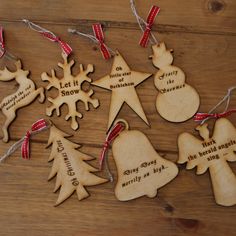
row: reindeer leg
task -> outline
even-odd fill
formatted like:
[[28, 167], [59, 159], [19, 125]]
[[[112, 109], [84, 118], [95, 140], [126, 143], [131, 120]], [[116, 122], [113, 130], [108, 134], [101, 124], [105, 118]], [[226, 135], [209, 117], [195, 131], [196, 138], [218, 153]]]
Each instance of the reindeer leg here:
[[8, 130], [9, 126], [15, 118], [16, 116], [15, 112], [12, 112], [8, 114], [4, 114], [7, 118], [3, 126], [2, 125], [3, 137], [3, 142], [8, 142], [9, 138]]

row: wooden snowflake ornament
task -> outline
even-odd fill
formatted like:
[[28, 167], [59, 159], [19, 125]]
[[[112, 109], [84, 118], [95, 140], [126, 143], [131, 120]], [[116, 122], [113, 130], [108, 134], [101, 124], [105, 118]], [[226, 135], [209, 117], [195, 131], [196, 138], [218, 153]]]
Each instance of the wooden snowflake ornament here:
[[28, 105], [33, 101], [39, 96], [39, 103], [43, 103], [45, 98], [44, 94], [44, 90], [45, 89], [41, 88], [36, 89], [36, 87], [34, 83], [31, 79], [27, 78], [30, 72], [28, 70], [24, 70], [22, 69], [22, 65], [20, 60], [19, 60], [15, 63], [16, 67], [16, 71], [14, 72], [9, 71], [5, 66], [4, 70], [0, 70], [0, 81], [9, 81], [14, 79], [19, 85], [19, 86], [16, 92], [10, 95], [9, 95], [2, 100], [0, 104], [0, 108], [6, 118], [6, 120], [2, 127], [3, 135], [3, 141], [6, 142], [10, 139], [9, 138], [8, 129], [10, 125], [16, 117], [16, 112], [18, 109]]
[[183, 133], [179, 136], [178, 140], [179, 154], [179, 158], [178, 163], [183, 163], [187, 162], [186, 168], [191, 169], [197, 166], [197, 174], [202, 174], [206, 172], [209, 167], [212, 184], [216, 202], [217, 203], [224, 206], [231, 206], [236, 204], [236, 177], [229, 166], [227, 161], [231, 162], [236, 161], [236, 130], [234, 126], [225, 118], [221, 118], [216, 121], [212, 137], [210, 137], [209, 131], [206, 124], [201, 125], [196, 128], [203, 140], [201, 140], [188, 133]]
[[84, 162], [89, 161], [94, 159], [94, 158], [77, 150], [81, 146], [70, 141], [66, 138], [70, 136], [52, 125], [48, 142], [48, 146], [52, 145], [52, 148], [49, 160], [50, 161], [54, 160], [50, 175], [48, 179], [51, 180], [56, 174], [56, 183], [54, 191], [55, 193], [60, 187], [60, 192], [56, 204], [56, 206], [60, 204], [72, 195], [75, 190], [79, 200], [81, 200], [88, 197], [89, 195], [84, 186], [92, 186], [100, 184], [107, 182], [107, 180], [97, 176], [90, 172], [96, 172], [99, 170]]
[[189, 85], [185, 83], [185, 75], [183, 71], [179, 68], [172, 65], [173, 59], [172, 50], [167, 50], [165, 44], [163, 42], [158, 45], [153, 45], [152, 47], [154, 55], [150, 56], [155, 67], [156, 67], [160, 70], [156, 74], [154, 80], [155, 85], [159, 92], [156, 101], [156, 107], [159, 114], [165, 119], [172, 122], [182, 122], [187, 120], [191, 118], [197, 111], [199, 107], [200, 101], [199, 96], [195, 89]]
[[74, 76], [72, 75], [71, 68], [74, 64], [74, 60], [72, 60], [68, 63], [66, 54], [62, 54], [63, 59], [65, 63], [58, 63], [58, 66], [64, 71], [64, 75], [62, 79], [58, 79], [55, 74], [54, 70], [51, 71], [52, 77], [48, 76], [48, 74], [44, 72], [41, 77], [43, 81], [48, 81], [49, 83], [47, 87], [47, 91], [53, 87], [57, 89], [59, 94], [55, 99], [49, 97], [48, 100], [53, 104], [45, 110], [48, 116], [52, 116], [53, 111], [56, 110], [57, 116], [60, 116], [60, 108], [62, 104], [66, 103], [69, 111], [65, 118], [67, 120], [71, 119], [71, 128], [74, 130], [78, 129], [79, 126], [77, 121], [77, 117], [82, 118], [83, 116], [77, 109], [76, 105], [78, 101], [82, 101], [84, 103], [86, 111], [90, 110], [89, 109], [89, 104], [90, 102], [95, 109], [99, 106], [99, 99], [92, 99], [91, 97], [94, 93], [91, 88], [88, 92], [82, 91], [82, 86], [83, 82], [87, 81], [87, 82], [91, 83], [92, 79], [86, 76], [94, 70], [93, 65], [89, 64], [85, 71], [82, 66], [84, 65], [80, 64], [80, 71], [78, 75]]
[[108, 129], [109, 130], [120, 110], [123, 104], [127, 103], [145, 123], [149, 125], [148, 121], [141, 105], [139, 98], [135, 89], [135, 87], [151, 76], [152, 74], [133, 71], [129, 67], [122, 56], [118, 51], [116, 56], [115, 54], [111, 72], [111, 73], [96, 81], [92, 83], [93, 85], [112, 91], [112, 94], [109, 114]]

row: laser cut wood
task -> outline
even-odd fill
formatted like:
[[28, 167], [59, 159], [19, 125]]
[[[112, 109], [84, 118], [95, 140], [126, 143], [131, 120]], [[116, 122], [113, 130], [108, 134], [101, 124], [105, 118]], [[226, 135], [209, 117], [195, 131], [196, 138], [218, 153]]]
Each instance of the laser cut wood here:
[[60, 188], [59, 196], [56, 202], [56, 206], [60, 204], [72, 195], [75, 190], [79, 200], [81, 200], [88, 197], [89, 195], [84, 186], [92, 186], [100, 184], [107, 182], [107, 180], [97, 176], [90, 172], [95, 172], [100, 171], [85, 162], [85, 161], [89, 161], [94, 159], [94, 158], [77, 150], [81, 146], [68, 140], [69, 135], [56, 128], [53, 124], [50, 129], [50, 134], [48, 142], [48, 146], [52, 145], [52, 148], [49, 160], [50, 161], [54, 160], [51, 171], [48, 178], [50, 181], [56, 174], [56, 183], [54, 191], [55, 192]]
[[28, 105], [31, 103], [39, 96], [39, 102], [42, 103], [45, 101], [44, 90], [42, 87], [37, 89], [34, 83], [31, 79], [27, 78], [30, 72], [27, 70], [23, 70], [22, 68], [22, 64], [20, 60], [19, 60], [15, 63], [16, 69], [15, 73], [10, 71], [5, 66], [4, 70], [0, 70], [0, 81], [9, 81], [14, 79], [18, 84], [19, 86], [16, 92], [12, 94], [9, 95], [2, 100], [0, 104], [0, 108], [6, 118], [5, 122], [2, 127], [3, 135], [3, 142], [8, 142], [9, 138], [8, 129], [10, 125], [16, 117], [16, 112], [18, 109]]
[[185, 75], [183, 71], [179, 68], [172, 65], [173, 59], [172, 50], [167, 50], [165, 44], [163, 42], [158, 45], [152, 45], [153, 53], [150, 57], [155, 67], [159, 68], [159, 70], [156, 74], [154, 80], [155, 85], [159, 92], [157, 96], [156, 103], [156, 108], [159, 114], [165, 119], [172, 122], [182, 122], [187, 120], [194, 116], [198, 109], [200, 104], [200, 99], [198, 94], [194, 88], [189, 85], [185, 83]]
[[71, 127], [73, 130], [77, 130], [79, 126], [77, 121], [77, 117], [81, 119], [84, 116], [79, 112], [77, 110], [76, 103], [81, 100], [84, 104], [87, 112], [89, 109], [89, 104], [90, 102], [95, 109], [99, 106], [99, 100], [90, 98], [94, 93], [92, 89], [87, 92], [83, 91], [81, 85], [86, 81], [90, 84], [92, 80], [87, 75], [94, 71], [93, 65], [89, 64], [86, 70], [83, 69], [83, 65], [80, 63], [80, 71], [78, 75], [74, 76], [72, 75], [71, 68], [74, 64], [74, 60], [72, 60], [68, 63], [67, 59], [67, 55], [63, 54], [62, 55], [64, 63], [58, 63], [58, 66], [63, 69], [64, 75], [62, 79], [58, 79], [55, 74], [55, 70], [51, 70], [52, 77], [48, 76], [48, 74], [44, 72], [41, 76], [43, 81], [48, 81], [49, 83], [46, 89], [49, 90], [53, 87], [57, 89], [59, 93], [58, 97], [54, 99], [48, 96], [48, 100], [53, 104], [45, 110], [48, 116], [52, 116], [53, 111], [56, 110], [57, 116], [60, 116], [60, 107], [66, 102], [69, 111], [65, 118], [65, 120], [71, 119]]
[[109, 130], [114, 121], [118, 114], [123, 104], [123, 103], [127, 103], [140, 118], [148, 125], [150, 125], [146, 117], [135, 89], [135, 87], [151, 76], [152, 74], [133, 71], [131, 70], [119, 52], [115, 55], [111, 71], [111, 73], [96, 81], [91, 84], [112, 91], [109, 115], [108, 130]]
[[114, 158], [116, 163], [118, 175], [117, 183], [115, 189], [115, 194], [118, 200], [122, 201], [126, 201], [134, 199], [145, 195], [151, 198], [155, 197], [157, 193], [157, 190], [168, 183], [176, 177], [178, 173], [178, 169], [176, 165], [170, 161], [163, 158], [157, 153], [148, 139], [142, 132], [135, 130], [128, 130], [128, 125], [126, 121], [122, 121], [126, 126], [126, 130], [122, 131], [114, 141], [112, 146], [112, 150]]
[[232, 123], [228, 119], [222, 118], [216, 121], [212, 137], [210, 137], [209, 131], [206, 123], [197, 127], [196, 130], [198, 130], [202, 140], [200, 140], [192, 135], [188, 133], [181, 133], [178, 139], [179, 154], [179, 158], [178, 163], [182, 164], [183, 163], [187, 162], [186, 169], [191, 169], [197, 166], [197, 174], [202, 174], [206, 172], [209, 167], [213, 190], [215, 197], [216, 203], [225, 206], [231, 206], [236, 204], [236, 177], [229, 166], [227, 161], [231, 162], [236, 161], [236, 130]]

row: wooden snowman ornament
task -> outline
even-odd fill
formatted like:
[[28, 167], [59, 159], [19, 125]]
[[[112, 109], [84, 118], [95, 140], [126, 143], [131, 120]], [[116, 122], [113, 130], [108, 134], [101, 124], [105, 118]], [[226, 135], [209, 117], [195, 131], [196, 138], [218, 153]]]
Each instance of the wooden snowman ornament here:
[[220, 205], [227, 206], [231, 206], [236, 204], [236, 177], [232, 170], [227, 162], [231, 162], [236, 161], [236, 130], [232, 123], [225, 118], [221, 118], [216, 121], [213, 134], [211, 137], [206, 124], [200, 125], [195, 129], [199, 131], [199, 133], [202, 139], [200, 140], [192, 135], [188, 133], [181, 133], [178, 139], [179, 154], [179, 158], [178, 163], [182, 164], [187, 162], [186, 169], [191, 169], [197, 166], [197, 174], [202, 174], [206, 172], [209, 168], [212, 185], [216, 203]]
[[147, 196], [151, 198], [155, 197], [157, 194], [157, 190], [168, 183], [176, 177], [178, 173], [178, 169], [176, 165], [170, 161], [163, 158], [157, 153], [152, 145], [146, 136], [141, 132], [137, 130], [129, 130], [127, 121], [122, 120], [117, 120], [117, 122], [120, 122], [125, 125], [125, 130], [122, 131], [115, 139], [112, 146], [112, 151], [115, 162], [117, 167], [118, 177], [115, 189], [115, 194], [118, 200], [122, 201], [126, 201], [134, 199], [143, 196]]
[[172, 50], [167, 50], [164, 42], [152, 46], [153, 54], [150, 58], [151, 58], [153, 63], [159, 70], [155, 75], [154, 81], [155, 85], [159, 92], [157, 96], [156, 103], [156, 108], [159, 114], [165, 119], [171, 122], [182, 122], [187, 120], [194, 116], [198, 109], [200, 104], [199, 96], [195, 89], [189, 85], [185, 83], [185, 75], [183, 71], [178, 67], [172, 65], [173, 59]]
[[155, 67], [156, 67], [160, 70], [156, 74], [154, 80], [155, 85], [159, 92], [157, 96], [156, 103], [156, 108], [161, 117], [171, 122], [182, 122], [187, 120], [194, 116], [198, 109], [200, 102], [199, 96], [195, 89], [189, 85], [185, 83], [185, 75], [183, 71], [179, 68], [172, 65], [173, 59], [172, 50], [167, 50], [164, 42], [158, 44], [158, 41], [154, 35], [151, 31], [154, 21], [156, 17], [160, 11], [160, 7], [153, 5], [150, 10], [146, 22], [142, 17], [138, 15], [135, 4], [135, 0], [130, 0], [131, 9], [137, 21], [139, 26], [142, 31], [142, 36], [139, 42], [140, 46], [147, 47], [149, 40], [152, 44], [153, 55], [150, 56]]

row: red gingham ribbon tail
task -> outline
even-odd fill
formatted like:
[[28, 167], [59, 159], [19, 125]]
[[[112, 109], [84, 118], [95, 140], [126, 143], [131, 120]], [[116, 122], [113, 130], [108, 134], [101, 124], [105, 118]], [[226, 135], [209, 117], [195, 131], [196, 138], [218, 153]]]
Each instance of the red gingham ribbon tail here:
[[106, 138], [106, 140], [103, 146], [103, 147], [100, 157], [99, 161], [100, 169], [102, 169], [102, 165], [107, 151], [108, 150], [111, 143], [119, 134], [123, 129], [124, 131], [124, 127], [121, 123], [117, 123], [108, 134]]
[[150, 35], [152, 26], [156, 17], [160, 10], [161, 9], [157, 6], [153, 5], [150, 10], [147, 18], [147, 23], [146, 28], [139, 43], [141, 47], [147, 47], [148, 42]]
[[225, 112], [219, 113], [209, 113], [211, 114], [205, 113], [197, 113], [194, 117], [194, 121], [202, 121], [208, 118], [221, 118], [226, 117], [236, 112], [236, 109], [232, 109]]
[[107, 59], [111, 58], [111, 55], [107, 47], [104, 42], [104, 36], [101, 24], [97, 23], [98, 24], [93, 24], [92, 26], [94, 34], [97, 40], [99, 41], [100, 45], [100, 49], [104, 59], [109, 60]]
[[30, 154], [30, 144], [29, 146], [30, 140], [31, 132], [35, 131], [39, 131], [47, 127], [47, 124], [45, 120], [43, 119], [41, 119], [37, 121], [32, 125], [31, 130], [28, 130], [25, 135], [24, 140], [21, 147], [21, 155], [23, 159], [29, 159], [30, 157], [29, 152]]
[[52, 34], [48, 32], [41, 32], [42, 35], [48, 39], [54, 42], [60, 43], [59, 44], [63, 52], [63, 54], [64, 52], [67, 56], [71, 54], [72, 50], [73, 49], [69, 46], [70, 45], [60, 39], [59, 37], [56, 37]]
[[3, 33], [3, 27], [0, 27], [0, 58], [2, 58], [5, 53], [5, 47]]

